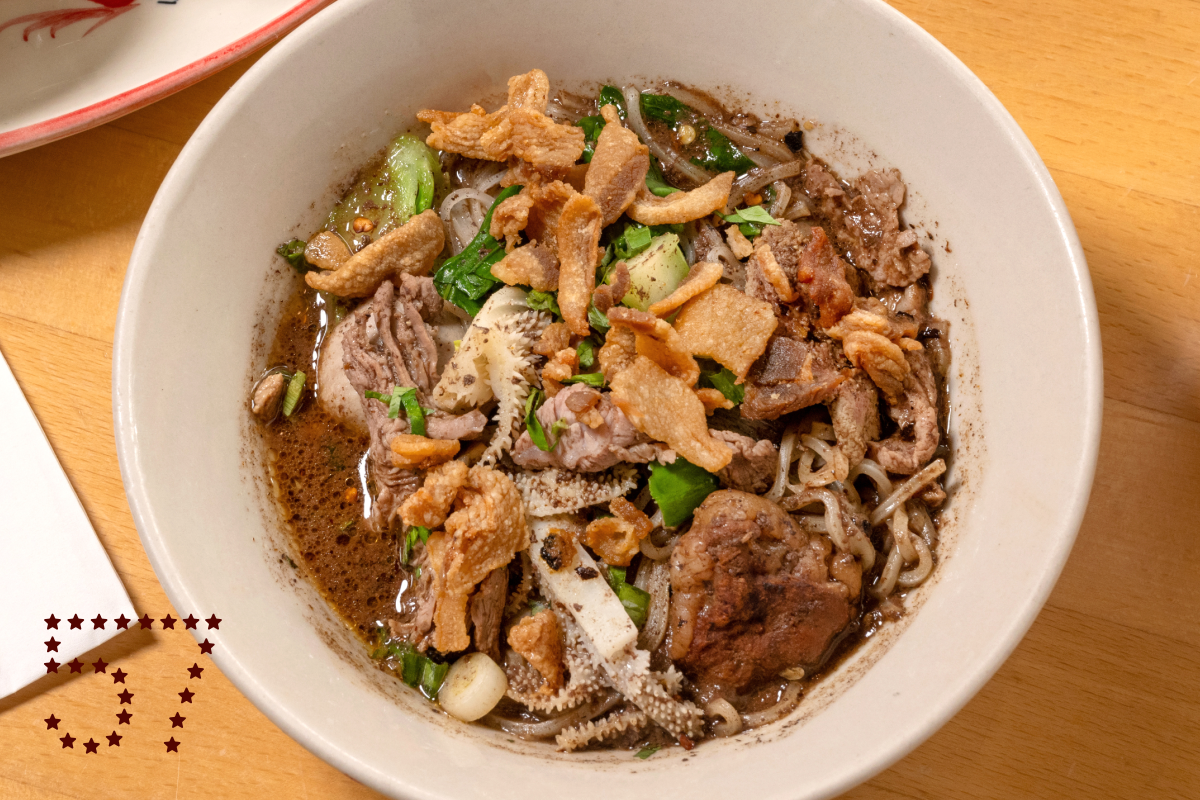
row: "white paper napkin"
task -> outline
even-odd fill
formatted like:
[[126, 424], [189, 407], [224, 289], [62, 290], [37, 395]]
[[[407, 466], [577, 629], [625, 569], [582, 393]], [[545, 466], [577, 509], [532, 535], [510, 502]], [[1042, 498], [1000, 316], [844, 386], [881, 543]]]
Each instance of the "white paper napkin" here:
[[[0, 699], [47, 674], [47, 661], [63, 665], [119, 633], [115, 617], [136, 618], [133, 606], [4, 357], [0, 353]], [[83, 620], [75, 629], [69, 620], [72, 616]], [[47, 618], [57, 619], [57, 628], [47, 626]]]

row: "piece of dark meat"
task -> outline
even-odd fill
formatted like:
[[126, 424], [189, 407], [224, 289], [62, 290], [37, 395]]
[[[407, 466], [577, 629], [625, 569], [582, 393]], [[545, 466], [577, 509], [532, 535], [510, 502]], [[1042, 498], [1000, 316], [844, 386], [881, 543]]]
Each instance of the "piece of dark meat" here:
[[847, 252], [854, 265], [868, 273], [877, 284], [906, 287], [919, 279], [928, 272], [931, 265], [930, 257], [918, 246], [916, 233], [911, 229], [900, 230], [899, 209], [905, 198], [905, 187], [897, 170], [871, 170], [859, 177], [852, 188], [842, 186], [821, 163], [813, 161], [807, 165], [802, 177], [804, 192], [815, 205], [819, 216], [828, 222], [836, 244]]
[[737, 694], [762, 681], [775, 678], [783, 670], [795, 667], [810, 669], [819, 664], [852, 617], [854, 596], [848, 586], [829, 578], [828, 543], [819, 536], [805, 534], [781, 508], [770, 501], [743, 492], [724, 490], [711, 494], [696, 511], [691, 529], [679, 539], [671, 557], [670, 655], [697, 684], [702, 696]]
[[507, 595], [508, 579], [508, 567], [494, 569], [480, 584], [470, 600], [469, 611], [473, 627], [473, 641], [477, 650], [486, 654], [498, 663], [501, 663], [499, 634]]
[[831, 400], [848, 373], [839, 369], [832, 343], [805, 341], [777, 335], [769, 342], [766, 350], [750, 370], [745, 383], [745, 398], [741, 408], [743, 416], [753, 419], [775, 419], [784, 414]]
[[903, 393], [896, 403], [889, 405], [888, 413], [900, 428], [897, 432], [883, 441], [868, 444], [870, 455], [887, 471], [900, 474], [913, 474], [925, 466], [932, 457], [940, 441], [937, 412], [938, 400], [936, 382], [926, 353], [922, 351], [904, 351], [911, 371], [904, 381]]
[[712, 437], [729, 445], [733, 452], [733, 457], [729, 464], [717, 474], [722, 485], [728, 488], [756, 494], [766, 491], [774, 483], [779, 460], [778, 450], [773, 442], [766, 439], [756, 440], [732, 431], [722, 430], [710, 430]]
[[818, 323], [821, 328], [829, 328], [853, 309], [854, 293], [846, 278], [846, 264], [838, 256], [822, 227], [813, 228], [810, 240], [800, 253], [796, 274], [796, 287], [809, 303], [816, 306], [820, 314]]
[[[390, 444], [394, 435], [410, 431], [406, 416], [389, 419], [387, 403], [364, 396], [367, 390], [389, 395], [395, 387], [415, 387], [421, 406], [431, 405], [425, 395], [437, 381], [437, 354], [432, 332], [425, 320], [441, 312], [441, 299], [432, 288], [432, 279], [403, 275], [399, 289], [391, 281], [385, 281], [366, 305], [345, 321], [347, 328], [343, 340], [343, 364], [347, 377], [363, 404], [370, 436], [369, 463], [376, 492], [368, 525], [373, 531], [382, 532], [390, 528], [403, 501], [419, 487], [420, 481], [413, 471], [395, 467], [392, 462]], [[487, 419], [477, 410], [461, 417], [437, 413], [426, 418], [427, 434], [433, 438], [466, 438], [482, 432]]]
[[866, 452], [868, 443], [879, 438], [880, 433], [879, 404], [878, 391], [871, 379], [860, 370], [855, 370], [853, 375], [840, 386], [836, 396], [829, 404], [831, 419], [838, 445], [851, 468], [860, 463]]
[[593, 472], [605, 470], [619, 463], [645, 463], [653, 460], [674, 461], [674, 453], [663, 444], [654, 442], [636, 429], [621, 410], [612, 403], [607, 393], [602, 394], [584, 384], [573, 384], [546, 401], [536, 413], [549, 440], [553, 437], [552, 430], [556, 422], [563, 421], [566, 425], [552, 451], [543, 451], [534, 444], [528, 430], [524, 431], [513, 447], [512, 457], [519, 467], [538, 469], [556, 467], [581, 472]]

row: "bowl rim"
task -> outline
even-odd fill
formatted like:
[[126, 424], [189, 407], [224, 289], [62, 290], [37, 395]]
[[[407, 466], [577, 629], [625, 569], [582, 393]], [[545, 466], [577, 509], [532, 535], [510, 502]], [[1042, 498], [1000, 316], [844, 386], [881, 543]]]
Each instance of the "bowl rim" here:
[[[821, 790], [820, 796], [832, 796], [861, 783], [895, 763], [925, 741], [973, 698], [1016, 648], [1040, 612], [1059, 577], [1079, 531], [1089, 499], [1099, 450], [1103, 404], [1103, 362], [1097, 309], [1085, 255], [1066, 204], [1043, 161], [1017, 122], [987, 86], [956, 56], [928, 32], [882, 0], [840, 0], [873, 15], [915, 43], [968, 89], [987, 117], [1007, 137], [1035, 182], [1033, 189], [1048, 204], [1058, 236], [1067, 253], [1073, 284], [1082, 312], [1078, 322], [1083, 340], [1083, 438], [1071, 481], [1073, 489], [1051, 550], [1043, 553], [1043, 569], [1027, 601], [994, 638], [992, 647], [972, 661], [972, 670], [955, 693], [945, 697], [907, 734], [859, 759]], [[236, 113], [244, 96], [251, 94], [259, 81], [323, 27], [371, 0], [344, 0], [324, 8], [289, 34], [245, 73], [217, 103], [185, 145], [163, 181], [145, 217], [130, 258], [119, 307], [113, 349], [113, 413], [118, 459], [131, 513], [150, 562], [169, 599], [177, 608], [191, 604], [191, 590], [172, 562], [154, 516], [153, 505], [140, 475], [136, 426], [126, 402], [131, 392], [136, 319], [131, 310], [139, 304], [151, 263], [147, 254], [166, 227], [165, 215], [172, 198], [185, 190], [209, 143]], [[285, 703], [279, 702], [233, 654], [220, 647], [211, 658], [236, 687], [277, 726], [311, 752], [342, 771], [384, 793], [396, 790], [395, 780], [326, 740], [319, 731], [304, 724]], [[425, 787], [404, 783], [404, 791], [413, 797], [442, 797]]]

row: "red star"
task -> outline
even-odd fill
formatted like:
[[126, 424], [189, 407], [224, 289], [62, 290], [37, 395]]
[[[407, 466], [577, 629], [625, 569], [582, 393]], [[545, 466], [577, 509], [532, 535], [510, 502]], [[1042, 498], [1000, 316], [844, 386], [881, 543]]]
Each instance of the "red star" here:
[[54, 673], [58, 673], [58, 667], [61, 665], [52, 658], [44, 664], [47, 674]]
[[60, 737], [60, 741], [62, 742], [62, 749], [73, 748], [73, 744], [76, 740], [73, 736], [72, 738], [68, 732], [64, 737]]
[[71, 629], [81, 629], [81, 625], [84, 620], [76, 614], [71, 618], [67, 620], [70, 624]]
[[44, 720], [47, 726], [47, 730], [52, 729], [58, 729], [58, 724], [61, 720], [57, 719], [52, 713], [51, 717]]
[[119, 667], [112, 675], [114, 684], [119, 683], [124, 684], [127, 673], [124, 673]]
[[185, 624], [185, 629], [196, 629], [197, 625], [199, 621], [194, 615], [188, 614], [190, 615], [182, 620]]
[[117, 714], [119, 720], [119, 724], [130, 724], [130, 720], [132, 716], [131, 712], [123, 710]]
[[70, 662], [66, 663], [70, 668], [71, 673], [81, 673], [83, 664], [77, 657]]
[[182, 693], [178, 693], [181, 698], [181, 703], [188, 702], [186, 703], [191, 703], [195, 694], [186, 688]]
[[172, 728], [178, 727], [181, 728], [183, 727], [183, 723], [186, 718], [181, 716], [178, 712], [172, 717], [168, 718], [172, 723]]
[[173, 629], [175, 624], [176, 620], [168, 614], [168, 615], [160, 620], [164, 629]]
[[153, 620], [146, 614], [141, 618], [140, 617], [139, 622], [141, 629], [151, 629]]
[[126, 689], [117, 695], [120, 699], [122, 704], [131, 704], [131, 700], [134, 695]]
[[222, 620], [214, 615], [211, 615], [206, 621], [209, 629], [219, 629], [219, 625]]
[[117, 618], [114, 621], [118, 629], [124, 630], [128, 629], [128, 626], [131, 621], [122, 614]]
[[98, 748], [99, 744], [92, 739], [90, 739], [84, 743], [85, 750], [87, 753], [94, 754], [98, 752]]
[[106, 736], [108, 743], [110, 747], [115, 746], [119, 746], [119, 742], [123, 737], [115, 732], [115, 729], [112, 733]]
[[96, 661], [92, 663], [93, 668], [96, 673], [106, 673], [106, 668], [110, 665], [101, 658]]
[[48, 652], [52, 651], [57, 652], [59, 643], [54, 637], [50, 637], [52, 638], [44, 643], [46, 647]]
[[209, 642], [206, 638], [203, 642], [198, 645], [202, 654], [211, 654], [214, 646], [214, 644]]
[[48, 629], [57, 629], [59, 621], [53, 614], [44, 620], [46, 623]]
[[174, 740], [173, 736], [168, 741], [164, 742], [165, 746], [166, 744], [167, 752], [178, 752], [178, 748], [180, 743]]
[[104, 629], [107, 619], [99, 615], [90, 620], [94, 626], [94, 630], [100, 629]]
[[200, 679], [204, 668], [199, 668], [198, 664], [194, 663], [192, 667], [187, 669], [192, 679]]

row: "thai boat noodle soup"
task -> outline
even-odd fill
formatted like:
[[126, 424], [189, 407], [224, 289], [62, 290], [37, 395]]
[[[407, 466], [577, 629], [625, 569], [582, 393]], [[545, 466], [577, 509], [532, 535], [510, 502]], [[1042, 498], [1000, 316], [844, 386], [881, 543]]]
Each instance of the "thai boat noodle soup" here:
[[251, 410], [261, 420], [275, 485], [306, 572], [364, 641], [379, 664], [453, 716], [571, 749], [606, 747], [653, 750], [728, 735], [780, 719], [797, 705], [806, 685], [886, 622], [904, 613], [904, 593], [929, 578], [935, 562], [945, 460], [947, 325], [928, 313], [930, 259], [898, 216], [906, 191], [896, 170], [875, 170], [846, 182], [805, 150], [798, 122], [730, 113], [706, 95], [677, 86], [603, 88], [595, 98], [551, 92], [546, 74], [537, 69], [509, 80], [507, 104], [494, 111], [421, 111], [431, 133], [399, 136], [358, 178], [317, 233], [278, 250], [304, 276], [283, 315], [267, 369], [252, 391]]

